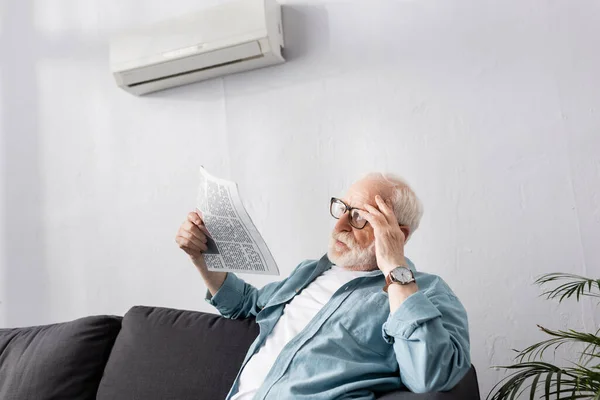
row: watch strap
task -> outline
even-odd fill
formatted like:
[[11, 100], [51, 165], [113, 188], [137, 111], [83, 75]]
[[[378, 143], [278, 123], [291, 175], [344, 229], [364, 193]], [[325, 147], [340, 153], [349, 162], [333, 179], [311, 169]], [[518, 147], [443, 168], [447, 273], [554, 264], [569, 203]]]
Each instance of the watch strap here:
[[384, 287], [383, 286], [383, 291], [387, 293], [388, 289], [389, 286], [394, 282], [391, 277], [391, 272], [385, 277], [386, 283]]
[[[414, 273], [412, 280], [406, 283], [403, 283], [394, 279], [393, 280], [392, 273], [393, 270], [385, 276], [386, 283], [384, 287], [383, 286], [383, 291], [387, 293], [388, 291], [388, 287], [392, 284], [396, 283], [397, 284], [403, 285], [411, 283], [416, 281], [415, 277], [414, 279]], [[409, 268], [407, 267], [401, 267], [403, 268]], [[396, 267], [399, 268], [401, 268], [400, 267]]]

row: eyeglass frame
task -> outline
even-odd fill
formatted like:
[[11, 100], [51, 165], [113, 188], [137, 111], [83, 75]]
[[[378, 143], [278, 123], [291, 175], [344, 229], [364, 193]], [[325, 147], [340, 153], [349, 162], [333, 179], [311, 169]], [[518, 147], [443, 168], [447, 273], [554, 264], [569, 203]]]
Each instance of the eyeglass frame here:
[[[355, 207], [352, 207], [347, 204], [342, 200], [338, 198], [332, 197], [331, 196], [330, 203], [330, 214], [333, 218], [337, 220], [341, 219], [344, 215], [344, 214], [348, 213], [348, 217], [350, 225], [354, 228], [359, 230], [364, 228], [368, 223], [369, 222], [365, 220], [365, 224], [361, 227], [360, 228], [353, 225], [352, 220], [350, 214], [352, 210], [357, 210], [365, 212], [367, 212], [366, 210]], [[332, 210], [332, 206], [334, 202], [338, 202], [344, 205], [345, 209], [344, 213], [339, 217], [335, 217], [333, 214]]]
[[[338, 201], [342, 203], [346, 208], [346, 209], [342, 215], [343, 216], [346, 212], [350, 212], [354, 209], [365, 212], [367, 212], [366, 210], [355, 207], [352, 207], [348, 205], [342, 200], [338, 198], [332, 197], [331, 196], [330, 203], [330, 214], [334, 219], [338, 220], [342, 217], [338, 218], [337, 218], [333, 215], [332, 210], [332, 205], [334, 201]], [[367, 220], [362, 228], [358, 228], [352, 224], [352, 220], [349, 216], [349, 221], [350, 225], [356, 229], [364, 229], [364, 227], [368, 224]], [[398, 223], [400, 227], [405, 226], [399, 222]]]

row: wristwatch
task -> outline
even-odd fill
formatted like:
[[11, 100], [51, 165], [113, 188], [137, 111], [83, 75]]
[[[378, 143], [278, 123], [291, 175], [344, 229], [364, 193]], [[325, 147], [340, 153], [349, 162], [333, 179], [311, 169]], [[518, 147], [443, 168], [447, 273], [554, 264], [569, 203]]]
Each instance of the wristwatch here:
[[403, 285], [406, 285], [410, 283], [415, 282], [414, 274], [408, 267], [404, 266], [398, 266], [391, 271], [386, 277], [386, 284], [382, 290], [387, 293], [389, 285], [396, 283]]

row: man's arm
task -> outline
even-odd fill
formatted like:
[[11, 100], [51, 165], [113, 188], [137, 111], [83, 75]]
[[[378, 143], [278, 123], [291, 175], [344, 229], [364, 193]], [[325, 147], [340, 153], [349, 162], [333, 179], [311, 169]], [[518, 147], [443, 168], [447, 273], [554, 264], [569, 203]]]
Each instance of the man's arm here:
[[[467, 313], [457, 297], [448, 290], [442, 290], [445, 284], [439, 283], [440, 290], [432, 290], [432, 295], [425, 295], [422, 291], [411, 294], [392, 312], [382, 328], [384, 339], [393, 345], [400, 370], [400, 378], [406, 387], [416, 393], [443, 391], [451, 390], [468, 371], [471, 365]], [[394, 294], [400, 298], [411, 289], [395, 284], [387, 288], [390, 295], [390, 307], [392, 307]], [[405, 293], [397, 293], [404, 290]]]
[[[464, 307], [441, 279], [426, 292], [418, 291], [417, 282], [406, 285], [393, 284], [388, 287], [390, 310], [390, 316], [382, 328], [384, 339], [393, 344], [400, 370], [400, 377], [405, 386], [414, 392], [448, 391], [455, 386], [471, 367], [467, 316]], [[377, 263], [379, 268], [386, 277], [395, 267], [405, 265], [404, 244], [410, 233], [409, 228], [398, 223], [392, 209], [391, 201], [384, 201], [380, 196], [376, 196], [377, 208], [365, 203], [365, 210], [359, 213], [373, 226]]]
[[206, 296], [206, 300], [215, 307], [223, 317], [235, 319], [256, 316], [268, 303], [275, 294], [285, 283], [289, 279], [295, 274], [298, 269], [313, 261], [309, 260], [305, 260], [298, 265], [285, 280], [270, 283], [259, 289], [247, 283], [232, 273], [227, 273], [225, 280], [217, 292], [213, 296], [208, 289]]
[[262, 288], [258, 289], [242, 280], [232, 273], [227, 273], [224, 281], [217, 292], [213, 294], [207, 289], [206, 300], [217, 309], [222, 316], [233, 319], [247, 318], [251, 316], [256, 316], [288, 278], [282, 281], [269, 283]]
[[224, 282], [226, 278], [228, 273], [224, 272], [213, 271], [209, 271], [204, 259], [203, 254], [199, 256], [189, 256], [192, 262], [200, 273], [203, 279], [210, 294], [213, 295], [218, 291]]
[[207, 239], [208, 233], [201, 216], [198, 212], [190, 212], [177, 233], [176, 242], [182, 250], [186, 252], [204, 280], [207, 287], [206, 300], [215, 307], [226, 318], [245, 318], [256, 315], [285, 281], [270, 283], [259, 290], [231, 273], [209, 271], [205, 262], [203, 253], [207, 250]]

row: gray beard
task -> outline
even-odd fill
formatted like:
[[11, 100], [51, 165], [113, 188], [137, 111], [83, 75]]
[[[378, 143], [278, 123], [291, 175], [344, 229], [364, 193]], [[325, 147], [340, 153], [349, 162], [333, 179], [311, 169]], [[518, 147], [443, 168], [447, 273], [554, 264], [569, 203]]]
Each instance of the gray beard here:
[[[378, 269], [375, 251], [375, 245], [374, 241], [368, 248], [360, 248], [356, 243], [351, 236], [342, 233], [338, 234], [332, 234], [328, 249], [328, 258], [332, 263], [348, 270], [361, 271], [372, 271]], [[340, 240], [350, 248], [343, 254], [337, 254], [335, 247], [336, 240]]]

